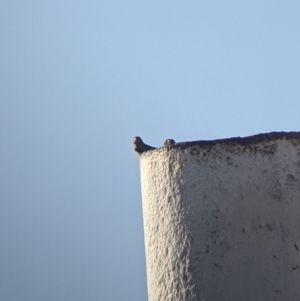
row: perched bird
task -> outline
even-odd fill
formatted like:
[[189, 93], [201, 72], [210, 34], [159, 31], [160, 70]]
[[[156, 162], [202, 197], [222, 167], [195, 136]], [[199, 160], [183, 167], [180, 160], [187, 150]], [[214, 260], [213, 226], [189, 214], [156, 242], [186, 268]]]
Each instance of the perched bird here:
[[171, 139], [166, 139], [164, 142], [164, 146], [168, 146], [173, 145], [175, 144], [175, 140]]
[[157, 148], [148, 145], [144, 143], [140, 137], [134, 137], [133, 141], [134, 147], [134, 149], [139, 155], [146, 151], [151, 150], [153, 150]]

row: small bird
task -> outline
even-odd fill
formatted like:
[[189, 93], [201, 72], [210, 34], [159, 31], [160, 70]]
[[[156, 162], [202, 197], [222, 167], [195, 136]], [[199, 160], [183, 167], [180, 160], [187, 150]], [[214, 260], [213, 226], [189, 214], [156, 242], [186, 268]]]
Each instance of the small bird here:
[[149, 150], [153, 150], [157, 148], [148, 145], [144, 143], [140, 137], [135, 137], [133, 138], [134, 150], [140, 155], [144, 152]]
[[168, 146], [173, 145], [175, 144], [175, 140], [171, 139], [166, 139], [164, 142], [164, 146]]

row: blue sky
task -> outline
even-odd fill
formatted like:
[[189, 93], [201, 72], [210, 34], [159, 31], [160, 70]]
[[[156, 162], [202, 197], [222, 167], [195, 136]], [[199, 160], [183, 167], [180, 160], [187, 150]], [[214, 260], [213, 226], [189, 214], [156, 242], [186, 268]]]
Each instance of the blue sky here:
[[300, 5], [298, 1], [114, 1], [35, 1], [3, 0], [0, 4], [0, 129], [1, 136], [0, 155], [0, 237], [1, 241], [0, 272], [0, 298], [5, 301], [100, 300], [147, 300], [146, 277], [138, 158], [132, 150], [132, 137], [138, 135], [153, 146], [161, 146], [165, 138], [173, 138], [178, 142], [242, 136], [274, 131], [298, 131], [300, 104]]

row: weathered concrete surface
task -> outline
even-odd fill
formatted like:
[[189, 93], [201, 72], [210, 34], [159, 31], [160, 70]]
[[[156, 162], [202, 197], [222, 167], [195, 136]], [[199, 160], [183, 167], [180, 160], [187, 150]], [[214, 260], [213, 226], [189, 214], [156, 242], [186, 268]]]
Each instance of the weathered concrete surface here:
[[300, 133], [271, 133], [244, 138], [184, 143], [143, 153], [140, 158], [141, 177], [149, 301], [219, 301], [300, 301]]

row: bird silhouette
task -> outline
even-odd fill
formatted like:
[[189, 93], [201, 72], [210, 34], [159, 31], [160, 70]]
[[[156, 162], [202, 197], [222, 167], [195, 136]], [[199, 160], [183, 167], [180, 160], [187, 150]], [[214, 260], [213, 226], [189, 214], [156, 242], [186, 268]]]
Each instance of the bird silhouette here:
[[173, 145], [175, 144], [175, 140], [171, 139], [166, 139], [164, 142], [164, 146], [168, 146]]
[[157, 148], [148, 145], [143, 142], [141, 138], [137, 136], [138, 137], [134, 137], [133, 140], [134, 149], [140, 156], [143, 152], [147, 151], [156, 149]]

